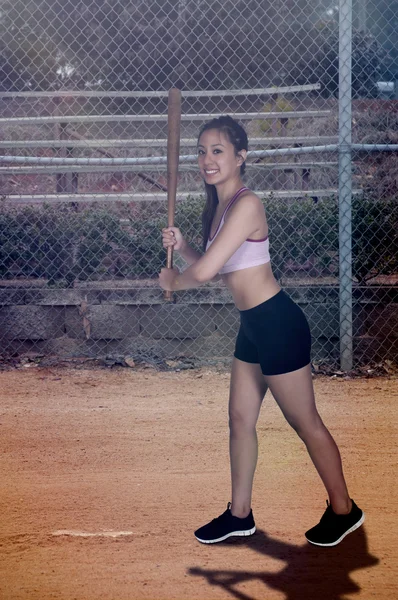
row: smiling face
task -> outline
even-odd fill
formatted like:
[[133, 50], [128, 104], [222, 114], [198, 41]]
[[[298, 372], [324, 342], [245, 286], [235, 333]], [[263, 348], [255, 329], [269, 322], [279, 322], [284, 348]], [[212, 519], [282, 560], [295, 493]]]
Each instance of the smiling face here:
[[246, 157], [246, 151], [242, 150], [237, 153], [234, 146], [222, 131], [215, 129], [210, 129], [203, 132], [198, 141], [198, 161], [200, 172], [206, 183], [213, 185], [221, 184], [230, 179], [239, 177], [240, 173], [240, 168]]

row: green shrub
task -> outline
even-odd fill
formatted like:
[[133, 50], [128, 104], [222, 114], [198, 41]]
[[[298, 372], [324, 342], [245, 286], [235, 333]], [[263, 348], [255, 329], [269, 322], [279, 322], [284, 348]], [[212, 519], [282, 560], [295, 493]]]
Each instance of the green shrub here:
[[72, 248], [78, 234], [75, 224], [71, 220], [72, 213], [68, 213], [62, 208], [53, 208], [45, 207], [38, 209], [29, 207], [7, 209], [3, 207], [0, 213], [0, 277], [9, 279], [14, 274], [28, 277], [47, 278], [50, 282], [60, 278], [71, 279], [71, 254]]
[[352, 247], [353, 255], [353, 275], [362, 284], [376, 275], [390, 275], [398, 272], [398, 201], [394, 199], [380, 201], [366, 198], [355, 198], [353, 202], [353, 224], [352, 231], [353, 243]]
[[[262, 112], [266, 113], [277, 112], [294, 112], [294, 107], [282, 96], [278, 96], [274, 103], [270, 101], [265, 104], [262, 109]], [[272, 124], [272, 120], [261, 120], [259, 125], [261, 132], [266, 134], [270, 134], [274, 133]], [[276, 129], [275, 133], [280, 134], [282, 128], [283, 127], [279, 118], [276, 123]], [[293, 127], [295, 120], [290, 118], [285, 126], [286, 129], [290, 129]]]
[[311, 198], [295, 201], [284, 199], [266, 198], [264, 202], [269, 227], [272, 263], [274, 272], [278, 278], [292, 271], [299, 271], [301, 267], [311, 262], [310, 274], [317, 275], [334, 272], [338, 248], [338, 208], [336, 199], [325, 198], [316, 203]]
[[[18, 277], [45, 278], [50, 284], [69, 286], [76, 280], [82, 280], [122, 277], [131, 279], [156, 278], [166, 261], [166, 254], [161, 243], [161, 230], [166, 224], [166, 210], [164, 204], [145, 204], [133, 207], [113, 208], [95, 206], [78, 213], [67, 206], [51, 206], [15, 208], [0, 207], [0, 279]], [[289, 200], [272, 198], [263, 199], [269, 225], [272, 263], [277, 278], [300, 271], [315, 276], [338, 274], [338, 198], [324, 198], [315, 203], [312, 199]], [[353, 201], [353, 275], [360, 284], [379, 274], [387, 275], [398, 272], [398, 204], [395, 199], [379, 201], [372, 198], [355, 197]], [[190, 198], [186, 201], [177, 203], [175, 223], [196, 250], [201, 250], [201, 215], [204, 198]]]
[[[339, 249], [338, 198], [325, 198], [316, 203], [310, 199], [295, 201], [275, 199], [265, 199], [264, 203], [268, 217], [273, 268], [277, 277], [288, 274], [291, 269], [298, 271], [303, 264], [314, 275], [338, 274]], [[353, 279], [362, 284], [378, 275], [390, 275], [398, 271], [398, 204], [395, 199], [379, 201], [373, 198], [355, 196], [352, 203], [352, 267]]]
[[119, 242], [120, 232], [119, 217], [104, 209], [90, 210], [78, 213], [69, 207], [52, 207], [45, 205], [39, 208], [25, 207], [21, 209], [3, 207], [0, 211], [0, 277], [4, 279], [19, 276], [47, 279], [50, 284], [63, 279], [67, 286], [77, 278], [84, 279], [97, 276], [100, 271], [103, 258], [112, 250], [112, 243]]

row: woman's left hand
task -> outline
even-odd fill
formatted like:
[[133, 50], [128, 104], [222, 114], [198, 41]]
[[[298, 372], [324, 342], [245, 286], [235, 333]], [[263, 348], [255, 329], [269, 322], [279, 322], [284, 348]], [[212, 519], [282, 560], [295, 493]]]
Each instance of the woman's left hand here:
[[159, 277], [159, 283], [162, 289], [169, 291], [173, 291], [173, 284], [179, 273], [178, 269], [175, 267], [171, 269], [167, 268], [162, 268]]

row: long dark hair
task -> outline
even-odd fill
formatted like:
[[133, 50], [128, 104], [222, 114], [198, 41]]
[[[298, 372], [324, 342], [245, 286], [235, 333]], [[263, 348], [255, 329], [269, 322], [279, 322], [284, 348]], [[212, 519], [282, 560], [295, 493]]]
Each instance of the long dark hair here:
[[[248, 150], [248, 138], [246, 132], [242, 126], [230, 116], [222, 116], [213, 119], [205, 124], [201, 129], [199, 133], [198, 140], [205, 131], [216, 129], [224, 134], [233, 145], [235, 149], [236, 154], [242, 150]], [[206, 199], [206, 203], [202, 213], [203, 250], [205, 251], [207, 242], [210, 235], [211, 225], [219, 202], [216, 187], [205, 183]], [[246, 167], [245, 162], [243, 162], [240, 168], [240, 173], [243, 177]]]

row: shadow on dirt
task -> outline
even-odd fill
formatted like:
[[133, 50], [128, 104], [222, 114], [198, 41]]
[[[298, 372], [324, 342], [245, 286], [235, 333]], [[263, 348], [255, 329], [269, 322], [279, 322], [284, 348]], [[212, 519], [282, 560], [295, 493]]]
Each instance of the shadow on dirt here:
[[286, 562], [286, 566], [278, 572], [225, 570], [225, 571], [210, 570], [194, 567], [188, 569], [188, 574], [206, 578], [210, 586], [218, 586], [239, 600], [259, 600], [248, 593], [239, 585], [257, 580], [266, 586], [261, 595], [263, 599], [269, 588], [283, 592], [286, 600], [344, 600], [347, 594], [357, 594], [361, 589], [350, 577], [350, 573], [357, 570], [376, 566], [379, 562], [378, 558], [369, 554], [365, 529], [361, 527], [350, 535], [337, 547], [321, 548], [307, 543], [302, 546], [293, 545], [268, 537], [264, 531], [258, 530], [253, 537], [231, 539], [223, 543], [224, 546], [245, 546], [257, 552]]

